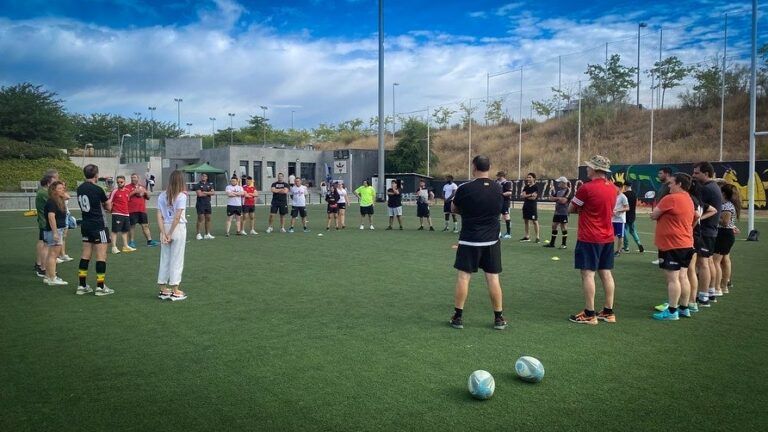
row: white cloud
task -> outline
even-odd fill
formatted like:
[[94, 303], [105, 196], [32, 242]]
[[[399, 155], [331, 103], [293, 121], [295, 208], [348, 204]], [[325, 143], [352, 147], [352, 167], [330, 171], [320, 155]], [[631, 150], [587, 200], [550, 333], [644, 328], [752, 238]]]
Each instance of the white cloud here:
[[[155, 119], [176, 121], [175, 98], [182, 97], [182, 123], [192, 122], [194, 130], [208, 133], [211, 116], [226, 119], [226, 112], [236, 112], [235, 126], [242, 126], [249, 115], [260, 114], [259, 104], [270, 106], [268, 116], [276, 127], [288, 127], [293, 109], [297, 127], [313, 127], [320, 123], [336, 123], [356, 117], [367, 119], [377, 113], [377, 35], [360, 39], [314, 38], [307, 32], [283, 36], [264, 24], [253, 24], [238, 33], [247, 10], [231, 0], [217, 0], [215, 9], [199, 10], [199, 22], [183, 27], [161, 26], [117, 30], [64, 19], [42, 19], [15, 21], [0, 18], [0, 84], [6, 85], [28, 80], [57, 92], [72, 112], [111, 112], [128, 115], [156, 105]], [[549, 98], [549, 89], [561, 82], [563, 87], [575, 89], [577, 80], [585, 80], [586, 63], [602, 63], [605, 55], [604, 43], [610, 40], [609, 53], [620, 53], [627, 64], [633, 66], [636, 53], [636, 21], [628, 22], [619, 15], [584, 21], [555, 18], [543, 19], [527, 12], [515, 17], [511, 31], [494, 39], [424, 30], [417, 30], [387, 38], [385, 102], [387, 112], [391, 111], [391, 82], [401, 83], [396, 91], [398, 111], [407, 112], [469, 98], [485, 99], [487, 74], [524, 67], [524, 116], [531, 99]], [[665, 49], [687, 61], [700, 61], [717, 52], [717, 27], [694, 25], [693, 20], [679, 19], [665, 35]], [[491, 79], [490, 94], [506, 98], [505, 107], [517, 117], [520, 72], [503, 74]], [[655, 30], [649, 29], [642, 39], [642, 69], [647, 69], [657, 57]], [[501, 7], [507, 15], [520, 6], [516, 2]], [[644, 88], [642, 99], [647, 104], [650, 93]]]

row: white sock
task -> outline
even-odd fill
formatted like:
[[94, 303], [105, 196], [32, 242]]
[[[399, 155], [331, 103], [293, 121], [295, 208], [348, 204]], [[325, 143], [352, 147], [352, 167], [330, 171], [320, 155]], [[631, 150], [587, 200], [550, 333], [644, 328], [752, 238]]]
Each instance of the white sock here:
[[699, 292], [698, 295], [699, 300], [704, 301], [708, 301], [708, 296], [707, 292]]

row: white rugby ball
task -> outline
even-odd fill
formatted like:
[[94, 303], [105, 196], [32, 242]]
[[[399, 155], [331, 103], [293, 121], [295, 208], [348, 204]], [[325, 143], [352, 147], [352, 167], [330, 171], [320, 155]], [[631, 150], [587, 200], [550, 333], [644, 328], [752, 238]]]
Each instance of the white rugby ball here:
[[469, 376], [468, 385], [468, 389], [470, 393], [474, 398], [482, 400], [489, 399], [494, 394], [495, 388], [495, 381], [492, 375], [488, 372], [484, 370], [476, 370]]
[[541, 362], [536, 358], [529, 356], [522, 356], [515, 362], [515, 371], [518, 377], [524, 381], [536, 383], [541, 381], [545, 375], [545, 370]]

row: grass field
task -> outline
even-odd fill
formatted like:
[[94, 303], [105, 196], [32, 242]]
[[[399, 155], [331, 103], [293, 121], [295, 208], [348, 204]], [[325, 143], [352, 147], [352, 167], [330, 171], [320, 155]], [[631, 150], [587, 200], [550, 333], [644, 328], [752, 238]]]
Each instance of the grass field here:
[[[384, 231], [383, 207], [377, 207], [377, 231], [357, 231], [356, 207], [351, 209], [347, 230], [318, 236], [324, 215], [320, 207], [310, 209], [311, 234], [263, 234], [267, 209], [258, 209], [259, 236], [223, 237], [223, 209], [215, 209], [215, 241], [195, 241], [190, 225], [183, 285], [190, 299], [175, 303], [155, 299], [159, 250], [140, 246], [136, 253], [108, 256], [107, 284], [117, 292], [109, 297], [75, 296], [77, 260], [59, 265], [59, 274], [72, 284], [68, 287], [47, 287], [32, 272], [35, 222], [16, 213], [0, 213], [0, 267], [4, 275], [0, 292], [0, 431], [148, 431], [289, 430], [293, 431], [572, 430], [764, 430], [768, 417], [768, 331], [764, 319], [768, 248], [763, 242], [738, 242], [733, 251], [735, 289], [711, 308], [679, 322], [652, 322], [650, 308], [666, 298], [662, 272], [650, 263], [655, 255], [633, 253], [617, 259], [616, 325], [578, 326], [565, 319], [583, 306], [578, 272], [573, 269], [573, 252], [510, 241], [503, 243], [505, 314], [511, 325], [504, 331], [493, 331], [491, 309], [482, 277], [473, 278], [462, 331], [449, 328], [448, 319], [452, 312], [454, 234], [418, 231], [414, 208], [406, 208], [406, 231]], [[489, 401], [474, 401], [465, 389], [468, 376], [475, 369], [485, 369], [496, 377], [496, 394]], [[514, 377], [514, 362], [523, 353], [541, 359], [547, 375], [541, 384], [525, 384]], [[652, 249], [652, 223], [642, 214], [638, 223], [645, 245]], [[79, 232], [72, 232], [69, 255], [79, 257]], [[514, 212], [513, 235], [520, 238], [519, 209]], [[756, 228], [768, 233], [768, 222], [760, 219]], [[572, 245], [576, 230], [571, 222]]]

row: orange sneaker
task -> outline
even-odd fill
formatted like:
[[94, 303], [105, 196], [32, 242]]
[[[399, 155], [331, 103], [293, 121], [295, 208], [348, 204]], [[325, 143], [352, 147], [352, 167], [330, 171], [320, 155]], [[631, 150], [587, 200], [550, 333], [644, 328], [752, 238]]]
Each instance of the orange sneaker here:
[[569, 316], [569, 321], [580, 324], [597, 325], [598, 323], [597, 316], [588, 317], [583, 310], [577, 314]]
[[597, 319], [608, 323], [616, 323], [616, 318], [614, 313], [606, 313], [605, 311], [601, 311], [596, 315]]

